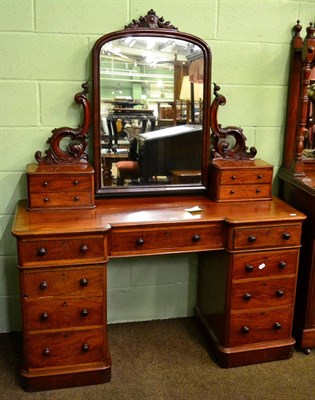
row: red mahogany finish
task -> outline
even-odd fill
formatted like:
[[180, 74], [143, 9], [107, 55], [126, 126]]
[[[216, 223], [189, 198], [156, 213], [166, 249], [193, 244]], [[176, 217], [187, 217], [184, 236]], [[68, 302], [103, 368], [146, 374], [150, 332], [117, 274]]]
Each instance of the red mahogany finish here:
[[311, 23], [306, 30], [306, 35], [303, 40], [300, 33], [302, 28], [299, 22], [294, 26], [294, 35], [291, 48], [291, 63], [289, 83], [287, 120], [284, 148], [284, 162], [279, 174], [280, 180], [280, 197], [306, 214], [307, 218], [303, 226], [302, 246], [294, 323], [294, 335], [297, 340], [298, 345], [307, 355], [315, 345], [315, 44], [314, 27]]

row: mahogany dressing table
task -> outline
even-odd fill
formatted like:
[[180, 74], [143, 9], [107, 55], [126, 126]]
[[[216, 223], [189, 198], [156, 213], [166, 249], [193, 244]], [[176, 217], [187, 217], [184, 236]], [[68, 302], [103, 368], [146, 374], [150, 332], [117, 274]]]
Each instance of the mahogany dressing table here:
[[[24, 389], [31, 391], [109, 382], [111, 375], [111, 361], [107, 337], [106, 269], [109, 258], [195, 252], [199, 254], [198, 294], [196, 312], [219, 363], [224, 368], [290, 358], [295, 342], [291, 334], [302, 222], [305, 215], [271, 195], [272, 166], [261, 160], [255, 160], [256, 148], [247, 149], [241, 128], [234, 127], [222, 128], [217, 121], [217, 109], [226, 102], [215, 84], [214, 99], [210, 106], [210, 49], [201, 39], [182, 33], [151, 11], [121, 31], [102, 37], [94, 47], [93, 85], [94, 111], [94, 142], [93, 165], [89, 164], [85, 151], [91, 115], [86, 86], [74, 98], [84, 107], [84, 122], [78, 129], [64, 128], [54, 130], [45, 157], [39, 151], [35, 155], [37, 162], [27, 167], [28, 199], [18, 203], [12, 232], [17, 240], [23, 326], [23, 362], [21, 373]], [[102, 58], [111, 49], [110, 42], [117, 43], [130, 36], [137, 40], [158, 41], [159, 53], [170, 44], [189, 48], [189, 60], [203, 58], [203, 141], [201, 148], [200, 182], [192, 181], [179, 184], [165, 184], [158, 180], [150, 186], [139, 181], [137, 185], [127, 184], [121, 187], [102, 187], [100, 112], [98, 108], [103, 94], [99, 71]], [[66, 151], [60, 147], [60, 141], [66, 137], [72, 139]], [[177, 51], [176, 62], [182, 52]]]

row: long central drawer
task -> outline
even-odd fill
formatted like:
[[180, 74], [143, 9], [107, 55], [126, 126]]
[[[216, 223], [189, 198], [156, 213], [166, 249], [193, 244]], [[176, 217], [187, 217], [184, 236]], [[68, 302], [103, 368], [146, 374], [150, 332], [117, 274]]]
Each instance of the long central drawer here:
[[215, 224], [187, 225], [179, 227], [156, 227], [132, 229], [124, 228], [112, 228], [111, 237], [111, 256], [127, 256], [139, 254], [159, 254], [178, 251], [184, 252], [217, 249], [223, 249], [223, 231], [221, 223], [213, 223]]

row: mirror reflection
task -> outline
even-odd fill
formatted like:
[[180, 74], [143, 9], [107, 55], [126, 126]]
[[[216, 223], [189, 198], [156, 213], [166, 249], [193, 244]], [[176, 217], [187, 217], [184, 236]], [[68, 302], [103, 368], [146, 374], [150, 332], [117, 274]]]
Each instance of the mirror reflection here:
[[102, 186], [117, 186], [187, 184], [201, 184], [203, 129], [204, 57], [201, 49], [196, 44], [174, 38], [151, 36], [130, 36], [108, 42], [102, 46], [100, 54], [100, 86], [101, 144]]

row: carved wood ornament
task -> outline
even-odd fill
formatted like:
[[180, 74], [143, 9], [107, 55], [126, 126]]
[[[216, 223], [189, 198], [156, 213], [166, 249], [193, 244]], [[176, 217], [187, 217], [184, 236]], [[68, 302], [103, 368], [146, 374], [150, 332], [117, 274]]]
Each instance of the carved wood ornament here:
[[132, 19], [132, 23], [131, 23], [125, 26], [126, 29], [131, 28], [145, 28], [156, 29], [160, 28], [176, 30], [178, 31], [178, 28], [174, 26], [169, 22], [171, 21], [164, 21], [164, 17], [158, 17], [153, 9], [151, 9], [147, 14], [145, 17], [140, 16], [139, 20]]
[[218, 122], [217, 115], [219, 106], [224, 106], [226, 103], [226, 98], [222, 95], [218, 93], [220, 87], [214, 83], [214, 93], [215, 97], [211, 105], [210, 115], [211, 113], [210, 124], [212, 132], [212, 148], [211, 155], [213, 159], [227, 159], [240, 160], [253, 159], [257, 152], [256, 147], [251, 147], [248, 152], [248, 148], [245, 144], [247, 139], [243, 132], [242, 128], [238, 127], [230, 126], [223, 128], [221, 126]]
[[[90, 125], [91, 115], [90, 105], [87, 96], [89, 89], [87, 82], [82, 84], [83, 91], [78, 93], [74, 97], [74, 99], [77, 104], [82, 104], [84, 113], [83, 123], [76, 129], [68, 127], [55, 128], [52, 132], [53, 134], [47, 141], [49, 148], [45, 151], [46, 155], [42, 157], [42, 152], [38, 150], [35, 154], [35, 158], [38, 163], [45, 164], [67, 164], [88, 163], [88, 156], [85, 152]], [[61, 144], [62, 140], [67, 138], [70, 139], [70, 143], [67, 145], [65, 150], [62, 149]]]

